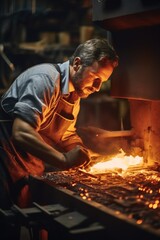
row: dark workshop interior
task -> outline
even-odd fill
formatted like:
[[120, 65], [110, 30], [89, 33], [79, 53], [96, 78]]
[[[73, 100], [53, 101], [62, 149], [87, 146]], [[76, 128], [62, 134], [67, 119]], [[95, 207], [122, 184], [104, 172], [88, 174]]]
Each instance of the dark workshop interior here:
[[[77, 46], [90, 38], [105, 38], [112, 43], [119, 56], [119, 65], [108, 81], [103, 84], [100, 91], [91, 95], [86, 99], [82, 99], [80, 112], [77, 124], [77, 130], [84, 142], [91, 150], [99, 153], [101, 157], [95, 160], [95, 163], [86, 169], [82, 169], [56, 172], [46, 172], [42, 177], [30, 176], [30, 182], [33, 198], [33, 205], [29, 208], [21, 209], [15, 205], [8, 209], [0, 209], [0, 221], [5, 225], [6, 231], [11, 231], [16, 228], [21, 231], [16, 240], [98, 240], [133, 240], [137, 238], [141, 240], [160, 240], [160, 106], [160, 14], [160, 0], [154, 0], [60, 0], [1, 0], [0, 6], [0, 96], [4, 93], [19, 74], [29, 67], [41, 63], [58, 63], [68, 60]], [[42, 228], [48, 237], [44, 238], [39, 233]], [[119, 132], [126, 133], [119, 136]]]

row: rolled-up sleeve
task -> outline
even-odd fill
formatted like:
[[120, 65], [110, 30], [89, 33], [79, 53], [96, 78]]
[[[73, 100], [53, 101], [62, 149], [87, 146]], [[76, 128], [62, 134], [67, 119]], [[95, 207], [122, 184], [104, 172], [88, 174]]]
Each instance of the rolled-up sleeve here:
[[43, 74], [37, 74], [39, 75], [34, 75], [30, 77], [27, 81], [27, 85], [25, 85], [21, 88], [19, 90], [19, 96], [20, 96], [18, 101], [15, 105], [14, 107], [13, 116], [14, 118], [18, 116], [19, 117], [23, 119], [29, 123], [35, 128], [38, 130], [44, 117], [44, 113], [45, 113], [50, 104], [50, 102], [54, 89], [53, 81], [47, 75]]

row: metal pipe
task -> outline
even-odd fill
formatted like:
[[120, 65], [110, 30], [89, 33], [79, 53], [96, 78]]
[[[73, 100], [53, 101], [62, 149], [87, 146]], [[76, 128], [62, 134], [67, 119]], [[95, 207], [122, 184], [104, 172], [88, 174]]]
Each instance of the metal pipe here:
[[12, 63], [4, 52], [4, 47], [1, 43], [0, 46], [0, 54], [11, 70], [12, 71], [16, 70], [15, 69], [14, 64]]

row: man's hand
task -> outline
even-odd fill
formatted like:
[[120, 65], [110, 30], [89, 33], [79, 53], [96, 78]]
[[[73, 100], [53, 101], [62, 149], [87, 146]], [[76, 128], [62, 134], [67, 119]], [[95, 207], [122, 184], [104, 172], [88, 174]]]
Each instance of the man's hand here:
[[69, 168], [81, 166], [90, 161], [89, 154], [87, 150], [83, 147], [79, 145], [78, 145], [73, 149], [66, 153], [64, 153], [60, 152], [45, 142], [41, 136], [30, 124], [19, 118], [16, 118], [13, 123], [12, 136], [14, 142], [17, 146], [36, 157], [42, 160], [47, 164], [48, 164], [59, 169], [69, 169]]
[[66, 159], [66, 168], [69, 169], [69, 168], [81, 166], [86, 165], [90, 162], [90, 159], [88, 151], [83, 147], [79, 145], [77, 145], [77, 146], [68, 152], [66, 153], [64, 153], [64, 155]]

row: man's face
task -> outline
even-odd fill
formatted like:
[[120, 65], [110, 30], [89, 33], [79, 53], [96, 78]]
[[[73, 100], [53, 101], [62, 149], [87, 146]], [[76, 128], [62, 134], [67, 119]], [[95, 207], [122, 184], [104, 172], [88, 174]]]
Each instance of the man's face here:
[[76, 91], [79, 97], [83, 98], [87, 98], [89, 95], [100, 90], [102, 83], [108, 80], [113, 71], [113, 66], [110, 62], [104, 67], [100, 67], [97, 61], [92, 64], [92, 66], [86, 67], [81, 66], [83, 65], [79, 65], [79, 69], [78, 70], [74, 75], [72, 79], [73, 84]]

